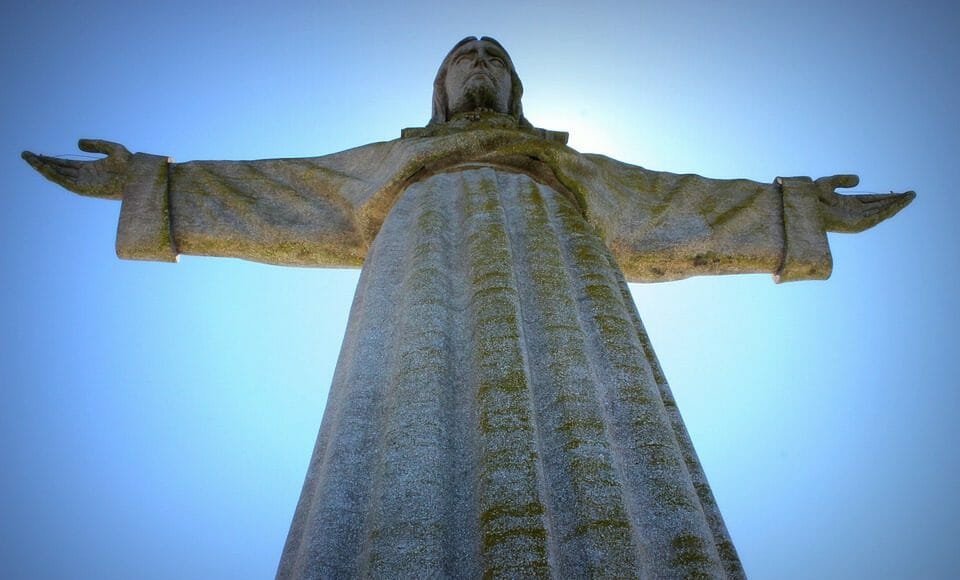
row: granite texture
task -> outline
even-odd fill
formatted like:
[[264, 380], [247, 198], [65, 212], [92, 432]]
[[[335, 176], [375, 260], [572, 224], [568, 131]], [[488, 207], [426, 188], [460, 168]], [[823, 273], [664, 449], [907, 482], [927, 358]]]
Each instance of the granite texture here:
[[567, 148], [564, 134], [524, 126], [514, 117], [493, 111], [459, 114], [442, 124], [403, 132], [406, 137], [317, 158], [173, 163], [164, 157], [138, 154], [127, 157], [116, 252], [123, 258], [171, 261], [179, 254], [231, 256], [281, 265], [364, 267], [318, 440], [279, 569], [277, 578], [420, 577], [743, 577], [743, 570], [625, 283], [670, 280], [696, 275], [771, 272], [779, 281], [827, 278], [831, 266], [819, 185], [809, 178], [785, 178], [766, 183], [657, 172]]
[[743, 572], [616, 263], [572, 199], [523, 173], [465, 164], [411, 185], [394, 205], [366, 259], [319, 437], [280, 567], [279, 578], [532, 577], [739, 577]]
[[[131, 217], [119, 225], [118, 250], [124, 258], [170, 259], [166, 244], [147, 245], [144, 251], [124, 242], [147, 236], [130, 228], [149, 228], [153, 240], [156, 228], [169, 223], [168, 241], [177, 254], [229, 256], [275, 264], [307, 266], [359, 266], [395, 202], [410, 184], [452, 167], [472, 163], [527, 173], [565, 192], [612, 251], [629, 282], [649, 282], [679, 279], [696, 275], [795, 271], [786, 280], [819, 279], [829, 277], [831, 265], [824, 227], [816, 209], [817, 191], [809, 178], [767, 184], [745, 180], [721, 180], [649, 170], [598, 155], [583, 154], [535, 132], [497, 125], [498, 115], [490, 113], [456, 131], [377, 143], [322, 157], [249, 161], [209, 161], [169, 164], [160, 156], [143, 157], [155, 164], [137, 186], [128, 185], [122, 211]], [[169, 197], [169, 218], [160, 208]]]
[[431, 123], [403, 131], [402, 138], [316, 158], [174, 163], [106, 141], [81, 140], [80, 149], [107, 155], [96, 161], [74, 161], [23, 152], [23, 158], [43, 175], [77, 194], [122, 200], [116, 251], [121, 258], [172, 261], [180, 254], [227, 256], [285, 265], [363, 268], [317, 443], [278, 571], [278, 578], [537, 577], [741, 578], [745, 575], [625, 282], [665, 281], [703, 274], [771, 273], [777, 282], [827, 278], [832, 268], [827, 231], [859, 232], [895, 214], [913, 199], [914, 193], [848, 196], [834, 190], [855, 185], [856, 176], [786, 177], [764, 183], [658, 172], [568, 148], [565, 133], [534, 128], [522, 115], [522, 86], [507, 52], [493, 39], [466, 38], [450, 51], [437, 74]]

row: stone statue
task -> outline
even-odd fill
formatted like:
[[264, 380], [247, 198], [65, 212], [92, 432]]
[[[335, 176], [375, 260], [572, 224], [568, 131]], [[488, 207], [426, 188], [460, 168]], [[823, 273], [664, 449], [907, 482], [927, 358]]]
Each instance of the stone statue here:
[[777, 178], [774, 183], [715, 179], [653, 171], [566, 147], [566, 134], [535, 128], [522, 116], [522, 85], [507, 52], [492, 38], [466, 38], [446, 56], [435, 79], [432, 121], [425, 127], [404, 130], [401, 138], [316, 158], [173, 163], [165, 157], [130, 152], [107, 141], [80, 140], [79, 149], [107, 155], [90, 163], [24, 153], [23, 157], [45, 177], [80, 195], [122, 200], [116, 251], [122, 258], [174, 261], [179, 254], [230, 256], [276, 264], [363, 267], [320, 433], [279, 568], [278, 578], [415, 577], [743, 577], [743, 570], [625, 282], [660, 281], [706, 274], [771, 272], [779, 282], [829, 277], [831, 261], [826, 231], [859, 232], [893, 215], [910, 202], [915, 194], [839, 195], [834, 189], [855, 186], [856, 176]]

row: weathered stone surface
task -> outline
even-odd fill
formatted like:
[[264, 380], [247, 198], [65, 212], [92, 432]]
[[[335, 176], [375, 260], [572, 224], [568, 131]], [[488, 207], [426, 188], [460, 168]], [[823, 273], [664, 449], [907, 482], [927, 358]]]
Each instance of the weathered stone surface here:
[[173, 260], [178, 253], [237, 257], [278, 264], [318, 266], [364, 266], [321, 430], [277, 575], [282, 578], [453, 576], [457, 577], [742, 577], [743, 571], [624, 281], [666, 281], [694, 275], [770, 272], [780, 281], [827, 278], [831, 267], [826, 231], [860, 231], [892, 215], [912, 200], [914, 194], [843, 196], [833, 190], [855, 185], [856, 177], [779, 178], [772, 184], [652, 171], [566, 147], [566, 134], [534, 128], [521, 113], [522, 86], [507, 53], [492, 39], [464, 39], [448, 54], [436, 78], [432, 120], [425, 128], [406, 129], [401, 138], [318, 158], [174, 163], [103, 141], [81, 141], [80, 149], [107, 154], [99, 161], [85, 162], [22, 154], [44, 176], [81, 195], [123, 200], [116, 248], [122, 258]]
[[119, 219], [116, 249], [118, 256], [125, 259], [167, 261], [177, 261], [177, 254], [171, 234], [170, 203], [168, 196], [168, 158], [139, 153], [132, 157], [127, 170], [129, 175], [125, 180], [123, 199]]
[[570, 198], [523, 173], [468, 165], [451, 169], [410, 186], [394, 206], [367, 257], [322, 428], [280, 570], [280, 578], [411, 577], [430, 571], [461, 577], [497, 576], [624, 577], [738, 573], [739, 565], [665, 382], [658, 380], [657, 365], [616, 263]]
[[[612, 251], [629, 281], [663, 281], [707, 274], [779, 272], [797, 260], [804, 264], [790, 280], [824, 278], [829, 275], [829, 252], [821, 220], [816, 212], [817, 192], [809, 178], [795, 188], [793, 180], [766, 184], [744, 180], [720, 180], [648, 170], [597, 155], [581, 154], [555, 140], [543, 139], [539, 133], [497, 125], [497, 113], [488, 113], [456, 130], [449, 128], [443, 134], [376, 143], [321, 158], [171, 163], [166, 187], [139, 187], [134, 193], [170, 199], [171, 242], [178, 253], [238, 257], [275, 264], [314, 266], [359, 266], [391, 207], [409, 186], [433, 174], [468, 163], [500, 167], [530, 174], [566, 192]], [[123, 203], [158, 209], [158, 203], [145, 203], [130, 195]], [[792, 202], [784, 215], [784, 194], [806, 202]], [[162, 211], [155, 209], [154, 223], [163, 223]], [[154, 158], [159, 173], [166, 164], [162, 158]], [[121, 222], [120, 240], [130, 237]], [[790, 247], [792, 240], [801, 240], [802, 247]], [[809, 239], [824, 240], [819, 246], [808, 243]], [[784, 230], [796, 233], [786, 241]]]

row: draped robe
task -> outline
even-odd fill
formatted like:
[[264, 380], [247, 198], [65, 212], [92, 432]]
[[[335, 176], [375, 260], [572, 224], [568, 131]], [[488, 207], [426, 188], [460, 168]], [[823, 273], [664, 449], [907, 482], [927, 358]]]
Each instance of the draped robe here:
[[785, 178], [769, 184], [657, 172], [569, 149], [555, 133], [515, 128], [496, 115], [442, 129], [408, 131], [406, 137], [317, 158], [173, 163], [162, 157], [138, 154], [124, 193], [117, 244], [120, 257], [174, 261], [178, 254], [233, 256], [276, 264], [363, 267], [320, 431], [278, 571], [278, 578], [417, 577], [743, 577], [743, 570], [625, 282], [670, 280], [699, 274], [771, 272], [781, 281], [829, 276], [830, 255], [816, 206], [818, 192], [809, 178]]

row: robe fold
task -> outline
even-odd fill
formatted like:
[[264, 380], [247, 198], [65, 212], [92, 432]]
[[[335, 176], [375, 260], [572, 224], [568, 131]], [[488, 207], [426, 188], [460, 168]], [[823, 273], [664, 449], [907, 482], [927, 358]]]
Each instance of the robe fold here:
[[538, 133], [481, 124], [466, 129], [375, 144], [320, 158], [172, 164], [157, 156], [135, 155], [136, 176], [125, 188], [117, 251], [123, 258], [172, 260], [180, 253], [239, 257], [279, 264], [363, 267], [315, 450], [279, 567], [278, 578], [535, 577], [743, 577], [742, 568], [625, 282], [659, 281], [701, 274], [772, 272], [780, 281], [829, 276], [831, 259], [816, 207], [816, 190], [809, 178], [784, 178], [770, 184], [658, 172], [575, 151]]

